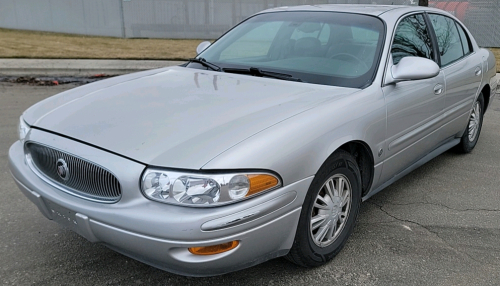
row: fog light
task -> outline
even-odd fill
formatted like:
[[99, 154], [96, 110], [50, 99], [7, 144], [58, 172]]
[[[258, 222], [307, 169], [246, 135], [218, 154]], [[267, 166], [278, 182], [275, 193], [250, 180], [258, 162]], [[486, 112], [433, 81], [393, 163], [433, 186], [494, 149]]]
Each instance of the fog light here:
[[226, 252], [235, 248], [239, 245], [239, 241], [234, 241], [230, 242], [217, 245], [200, 247], [194, 247], [188, 248], [189, 252], [196, 255], [212, 255], [221, 253]]

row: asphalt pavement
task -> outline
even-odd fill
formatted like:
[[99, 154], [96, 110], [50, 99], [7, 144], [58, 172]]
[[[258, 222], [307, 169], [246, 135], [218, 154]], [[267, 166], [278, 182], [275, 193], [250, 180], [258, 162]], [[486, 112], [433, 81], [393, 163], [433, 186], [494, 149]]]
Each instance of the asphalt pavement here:
[[5, 82], [0, 85], [0, 284], [9, 285], [235, 285], [483, 285], [500, 285], [500, 99], [495, 98], [485, 116], [483, 128], [478, 144], [471, 154], [461, 155], [449, 151], [434, 159], [376, 195], [363, 204], [354, 233], [341, 253], [327, 265], [312, 269], [298, 267], [283, 259], [275, 259], [251, 268], [217, 277], [203, 278], [189, 278], [164, 272], [114, 252], [101, 245], [92, 243], [42, 216], [37, 209], [19, 190], [11, 178], [7, 164], [7, 150], [17, 138], [17, 125], [20, 114], [29, 106], [47, 97], [76, 86], [75, 84], [52, 86], [34, 86]]

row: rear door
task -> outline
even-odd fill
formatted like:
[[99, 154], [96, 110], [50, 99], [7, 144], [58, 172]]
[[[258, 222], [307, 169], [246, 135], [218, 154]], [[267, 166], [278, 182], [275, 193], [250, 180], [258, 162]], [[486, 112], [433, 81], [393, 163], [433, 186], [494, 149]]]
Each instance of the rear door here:
[[446, 91], [444, 113], [444, 122], [442, 132], [444, 136], [449, 137], [462, 133], [465, 129], [474, 100], [480, 86], [483, 75], [483, 68], [482, 64], [483, 60], [479, 54], [473, 51], [473, 47], [465, 30], [458, 22], [451, 18], [440, 14], [428, 14], [437, 42], [439, 53], [441, 68], [445, 76], [445, 89]]
[[[386, 156], [381, 181], [386, 181], [412, 164], [432, 150], [440, 143], [441, 139], [438, 131], [444, 105], [444, 75], [442, 71], [436, 77], [428, 79], [402, 82], [387, 85], [382, 88], [385, 97], [387, 109], [387, 127]], [[389, 63], [389, 68], [394, 64], [398, 64], [402, 57], [414, 56], [437, 60], [430, 31], [424, 14], [413, 14], [404, 17], [398, 23], [393, 39], [391, 54], [393, 63]]]

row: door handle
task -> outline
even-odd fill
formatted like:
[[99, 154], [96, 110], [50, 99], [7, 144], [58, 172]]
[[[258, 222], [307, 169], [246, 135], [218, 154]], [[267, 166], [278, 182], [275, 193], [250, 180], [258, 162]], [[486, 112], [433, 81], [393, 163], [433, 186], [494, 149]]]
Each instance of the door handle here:
[[435, 85], [434, 89], [434, 93], [437, 95], [441, 94], [443, 91], [443, 85], [439, 84], [438, 84], [436, 85]]
[[480, 76], [482, 72], [481, 68], [480, 67], [476, 67], [475, 72], [475, 74], [476, 76]]

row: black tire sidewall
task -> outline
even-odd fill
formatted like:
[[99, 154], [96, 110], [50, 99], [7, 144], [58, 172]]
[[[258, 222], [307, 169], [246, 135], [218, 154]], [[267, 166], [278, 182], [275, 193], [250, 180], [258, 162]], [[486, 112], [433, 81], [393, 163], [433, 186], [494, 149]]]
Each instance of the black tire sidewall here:
[[[296, 240], [300, 246], [300, 251], [303, 256], [301, 260], [308, 266], [319, 266], [330, 260], [342, 249], [353, 230], [360, 205], [361, 199], [361, 185], [359, 169], [354, 159], [348, 152], [342, 152], [333, 155], [330, 161], [322, 167], [311, 184], [304, 202], [297, 231]], [[348, 179], [351, 186], [351, 207], [344, 229], [333, 243], [325, 247], [320, 247], [315, 244], [310, 234], [310, 222], [312, 210], [314, 202], [324, 183], [335, 174], [342, 174]]]
[[480, 136], [481, 131], [484, 117], [484, 98], [482, 93], [478, 96], [477, 100], [474, 101], [474, 106], [476, 102], [480, 102], [481, 111], [479, 117], [480, 115], [480, 121], [475, 139], [473, 141], [469, 141], [469, 129], [470, 115], [468, 119], [466, 128], [464, 133], [461, 139], [460, 145], [460, 150], [464, 153], [468, 153], [472, 151], [476, 145]]

